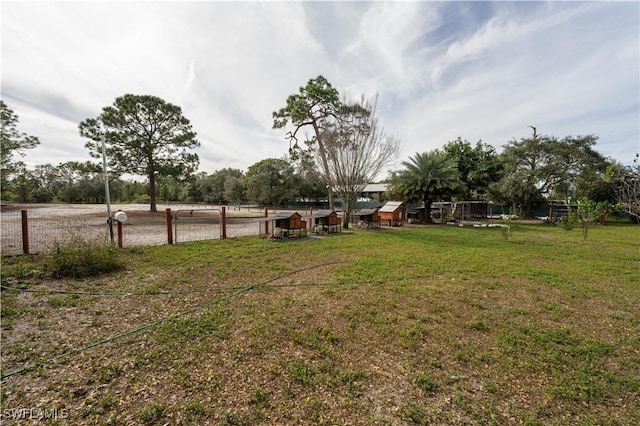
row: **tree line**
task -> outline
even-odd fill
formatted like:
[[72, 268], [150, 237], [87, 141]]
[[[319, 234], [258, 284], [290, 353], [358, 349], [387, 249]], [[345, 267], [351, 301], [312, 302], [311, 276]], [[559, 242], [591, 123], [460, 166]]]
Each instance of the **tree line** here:
[[[290, 151], [281, 158], [267, 158], [248, 167], [246, 171], [227, 167], [210, 173], [198, 172], [199, 158], [195, 151], [200, 145], [189, 121], [178, 107], [153, 96], [123, 95], [94, 118], [88, 118], [79, 124], [79, 134], [87, 139], [85, 146], [93, 158], [106, 160], [112, 201], [120, 202], [144, 202], [155, 212], [157, 202], [230, 203], [249, 201], [267, 205], [280, 205], [300, 201], [327, 200], [333, 209], [334, 197], [340, 198], [344, 211], [350, 212], [365, 186], [398, 158], [400, 143], [398, 138], [385, 132], [377, 115], [377, 96], [362, 95], [358, 100], [344, 98], [323, 76], [317, 76], [286, 99], [285, 106], [273, 112], [273, 128], [284, 130]], [[598, 139], [596, 135], [556, 137], [539, 134], [533, 126], [532, 136], [507, 142], [501, 152], [480, 140], [474, 143], [460, 138], [447, 142], [439, 149], [416, 153], [401, 163], [402, 168], [390, 171], [383, 181], [387, 186], [386, 199], [431, 205], [434, 201], [483, 200], [501, 204], [524, 217], [531, 216], [535, 207], [553, 200], [561, 200], [570, 205], [582, 200], [599, 203], [611, 211], [622, 210], [636, 218], [640, 217], [640, 163], [637, 155], [632, 166], [626, 166], [599, 153], [595, 148]], [[40, 143], [37, 137], [23, 134], [17, 129], [18, 117], [0, 100], [2, 124], [2, 200], [20, 202], [105, 203], [103, 163], [69, 161], [57, 165], [43, 164], [29, 170], [20, 158]], [[144, 181], [122, 179], [126, 175], [142, 176]]]
[[[317, 176], [311, 171], [300, 170], [292, 166], [290, 162], [284, 159], [269, 158], [250, 166], [246, 172], [228, 167], [209, 174], [203, 172], [195, 174], [186, 179], [178, 179], [172, 176], [157, 177], [155, 188], [156, 199], [160, 202], [178, 202], [216, 204], [226, 204], [250, 201], [265, 205], [282, 205], [301, 200], [306, 201], [318, 201], [326, 197], [326, 189]], [[38, 165], [31, 169], [18, 165], [13, 176], [3, 187], [1, 200], [22, 203], [106, 203], [103, 171], [93, 163], [65, 162], [54, 166], [50, 164]], [[109, 182], [111, 202], [150, 204], [150, 186], [148, 182], [111, 176]]]

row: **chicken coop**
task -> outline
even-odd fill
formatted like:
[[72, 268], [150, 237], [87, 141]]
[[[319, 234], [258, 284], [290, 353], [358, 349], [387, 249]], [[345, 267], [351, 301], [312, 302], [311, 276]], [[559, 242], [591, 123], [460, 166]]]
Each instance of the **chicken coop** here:
[[381, 224], [388, 224], [388, 226], [400, 226], [405, 218], [405, 207], [403, 202], [393, 201], [389, 201], [382, 207], [378, 210], [378, 214], [380, 219]]
[[312, 224], [312, 229], [314, 233], [321, 233], [319, 232], [332, 233], [341, 232], [341, 228], [342, 224], [340, 218], [334, 210], [319, 210], [314, 212], [311, 216]]
[[424, 204], [418, 205], [411, 206], [407, 209], [406, 214], [408, 223], [424, 223], [426, 220], [426, 210]]
[[259, 219], [259, 222], [265, 223], [265, 222], [270, 224], [270, 226], [265, 226], [265, 229], [272, 229], [271, 237], [275, 239], [280, 238], [286, 238], [294, 236], [306, 236], [307, 232], [307, 223], [298, 212], [279, 212], [272, 216]]
[[368, 208], [353, 211], [351, 215], [351, 223], [355, 225], [356, 227], [365, 229], [378, 228], [380, 227], [380, 218], [378, 214], [378, 209]]

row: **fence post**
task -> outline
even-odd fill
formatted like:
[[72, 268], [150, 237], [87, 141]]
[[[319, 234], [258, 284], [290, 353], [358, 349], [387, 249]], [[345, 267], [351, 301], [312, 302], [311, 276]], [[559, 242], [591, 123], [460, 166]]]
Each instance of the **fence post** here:
[[[269, 234], [269, 226], [268, 221], [265, 221], [265, 228], [264, 226], [265, 232], [265, 234], [268, 238]], [[265, 218], [268, 217], [268, 208], [266, 207], [265, 206], [264, 215]]]
[[226, 239], [226, 208], [225, 206], [221, 206], [221, 233], [222, 239]]
[[22, 238], [23, 254], [29, 254], [29, 246], [28, 223], [28, 217], [27, 210], [21, 210], [22, 233]]
[[122, 248], [123, 246], [123, 225], [121, 221], [117, 220], [117, 244], [118, 248]]
[[169, 245], [173, 244], [173, 240], [172, 221], [172, 217], [171, 210], [170, 208], [166, 208], [166, 213], [167, 233], [168, 243]]

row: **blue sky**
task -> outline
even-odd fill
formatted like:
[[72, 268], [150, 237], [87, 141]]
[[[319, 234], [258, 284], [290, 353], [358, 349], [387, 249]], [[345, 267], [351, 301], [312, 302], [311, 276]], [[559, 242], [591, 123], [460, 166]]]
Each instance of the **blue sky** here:
[[640, 148], [640, 1], [607, 2], [318, 2], [106, 1], [36, 2], [25, 0], [0, 2], [2, 49], [1, 99], [20, 117], [19, 130], [38, 137], [42, 144], [23, 159], [29, 165], [91, 160], [78, 133], [78, 122], [96, 115], [123, 94], [154, 95], [180, 106], [199, 137], [200, 170], [209, 173], [227, 167], [243, 169], [265, 158], [284, 156], [288, 148], [283, 129], [272, 130], [272, 112], [284, 106], [287, 98], [310, 79], [322, 74], [342, 93], [352, 97], [378, 94], [379, 120], [388, 134], [399, 136], [402, 151], [399, 163], [416, 153], [432, 150], [460, 137], [474, 143], [479, 140], [501, 149], [509, 141], [530, 136], [532, 124], [540, 134], [559, 137], [593, 134], [599, 137], [597, 151], [628, 165]]

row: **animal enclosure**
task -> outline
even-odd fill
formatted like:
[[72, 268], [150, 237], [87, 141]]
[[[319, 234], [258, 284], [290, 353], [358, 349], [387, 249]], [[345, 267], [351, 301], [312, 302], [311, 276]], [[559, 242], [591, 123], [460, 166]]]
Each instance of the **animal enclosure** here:
[[[108, 225], [106, 205], [30, 204], [24, 205], [3, 205], [0, 218], [1, 230], [1, 243], [0, 250], [2, 255], [47, 252], [62, 244], [68, 244], [74, 240], [101, 242], [108, 243], [112, 236]], [[159, 207], [157, 212], [148, 212], [148, 206], [138, 205], [112, 205], [112, 217], [119, 210], [126, 212], [128, 220], [121, 225], [122, 247], [131, 247], [143, 245], [156, 245], [222, 238], [220, 208], [197, 205], [186, 205], [172, 206], [171, 215], [172, 220], [170, 225], [172, 240], [169, 240], [166, 208]], [[265, 214], [257, 209], [246, 210], [226, 212], [225, 223], [226, 237], [235, 237], [257, 235], [259, 231], [254, 219]], [[118, 236], [118, 224], [113, 220], [112, 226], [115, 241]]]

